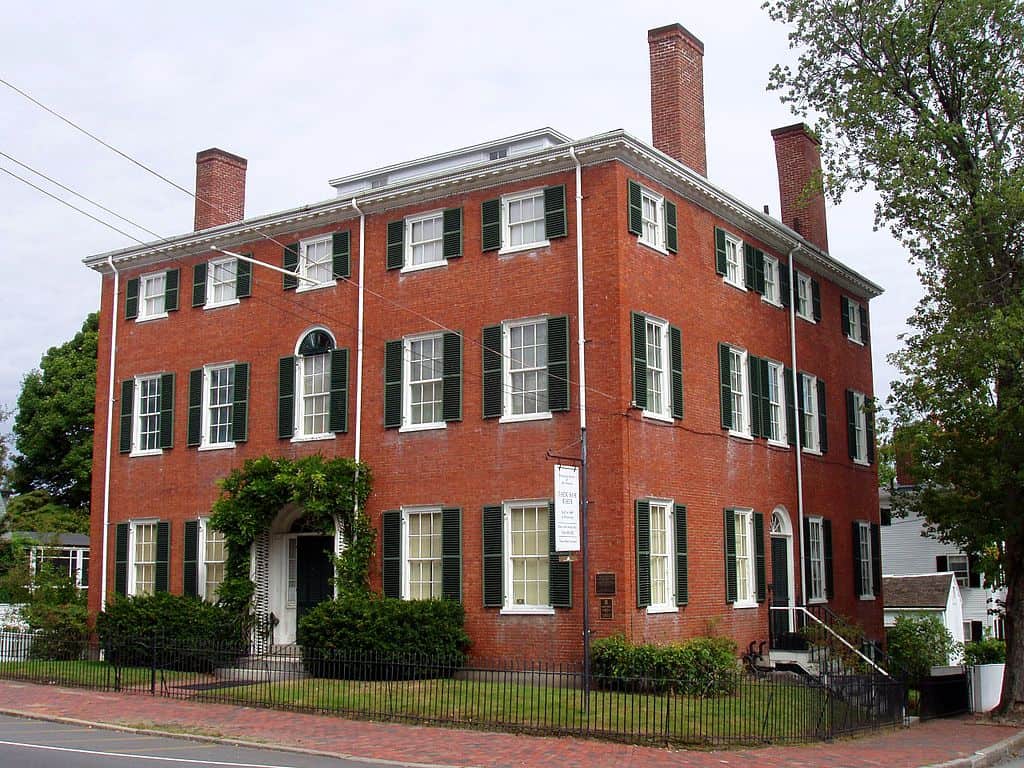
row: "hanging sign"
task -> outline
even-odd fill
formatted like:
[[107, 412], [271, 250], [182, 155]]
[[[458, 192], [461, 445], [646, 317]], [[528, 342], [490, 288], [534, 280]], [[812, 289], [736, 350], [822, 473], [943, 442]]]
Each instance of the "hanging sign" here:
[[580, 503], [579, 470], [576, 466], [554, 465], [555, 530], [555, 552], [571, 552], [580, 550]]

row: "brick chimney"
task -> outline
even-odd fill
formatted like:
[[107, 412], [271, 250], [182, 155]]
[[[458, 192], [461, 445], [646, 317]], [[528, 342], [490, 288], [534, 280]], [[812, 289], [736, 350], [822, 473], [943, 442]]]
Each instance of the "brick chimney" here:
[[198, 231], [224, 224], [240, 221], [244, 218], [245, 184], [247, 160], [216, 148], [212, 148], [197, 153], [196, 160], [195, 215], [194, 230]]
[[703, 79], [704, 44], [681, 25], [674, 24], [648, 31], [650, 53], [652, 130], [654, 147], [667, 154], [704, 176], [707, 176]]
[[779, 183], [782, 222], [805, 237], [809, 241], [828, 253], [828, 243], [824, 193], [821, 184], [821, 172], [820, 142], [805, 123], [799, 123], [773, 130], [772, 135], [774, 141]]

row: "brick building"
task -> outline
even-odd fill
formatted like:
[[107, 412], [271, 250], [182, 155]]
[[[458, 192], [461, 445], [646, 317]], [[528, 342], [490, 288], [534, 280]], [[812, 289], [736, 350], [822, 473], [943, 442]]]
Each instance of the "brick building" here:
[[[803, 191], [820, 170], [819, 146], [803, 124], [773, 131], [780, 179], [782, 222], [745, 204], [706, 179], [701, 43], [679, 24], [650, 31], [653, 148], [618, 130], [576, 141], [547, 128], [333, 181], [334, 200], [244, 220], [245, 160], [215, 149], [197, 155], [196, 232], [85, 259], [103, 275], [93, 491], [91, 606], [95, 610], [113, 593], [166, 589], [212, 595], [223, 570], [223, 542], [205, 523], [221, 477], [255, 456], [350, 455], [370, 465], [375, 483], [365, 511], [379, 534], [372, 583], [385, 592], [407, 598], [444, 595], [463, 601], [476, 656], [579, 658], [583, 600], [588, 600], [596, 637], [620, 631], [637, 640], [664, 641], [720, 631], [743, 643], [768, 637], [769, 606], [820, 602], [866, 626], [870, 638], [882, 636], [878, 557], [878, 495], [870, 413], [872, 378], [867, 307], [881, 289], [828, 255], [824, 199]], [[278, 617], [277, 642], [293, 640], [297, 613], [327, 593], [323, 537], [303, 531], [302, 510], [285, 508], [253, 549], [257, 604]], [[551, 551], [553, 454], [578, 454], [582, 426], [588, 441], [590, 583], [584, 586], [580, 559], [565, 563]], [[295, 273], [286, 275], [234, 258], [236, 252]]]

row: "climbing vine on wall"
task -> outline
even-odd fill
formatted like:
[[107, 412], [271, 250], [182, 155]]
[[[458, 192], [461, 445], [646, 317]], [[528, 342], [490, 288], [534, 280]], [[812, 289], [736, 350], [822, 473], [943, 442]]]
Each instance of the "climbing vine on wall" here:
[[224, 534], [227, 548], [226, 574], [218, 593], [220, 601], [241, 611], [247, 610], [255, 588], [249, 574], [251, 547], [256, 537], [268, 530], [276, 516], [286, 504], [295, 504], [304, 510], [303, 522], [307, 529], [331, 534], [339, 524], [347, 547], [335, 560], [338, 593], [367, 591], [368, 566], [374, 550], [374, 532], [365, 515], [357, 515], [354, 510], [363, 508], [372, 486], [368, 467], [347, 458], [326, 459], [321, 454], [298, 459], [262, 457], [249, 460], [220, 481], [221, 497], [214, 503], [210, 525]]

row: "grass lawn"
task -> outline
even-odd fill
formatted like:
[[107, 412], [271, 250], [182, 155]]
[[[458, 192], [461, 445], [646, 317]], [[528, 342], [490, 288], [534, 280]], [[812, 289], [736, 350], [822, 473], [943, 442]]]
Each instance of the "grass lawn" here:
[[[123, 688], [148, 689], [151, 681], [151, 670], [147, 667], [121, 667], [119, 679], [114, 666], [105, 661], [65, 661], [27, 660], [25, 661], [0, 661], [0, 678], [61, 685], [106, 689], [113, 689], [118, 685]], [[157, 671], [157, 685], [184, 677], [185, 673], [166, 671]]]

